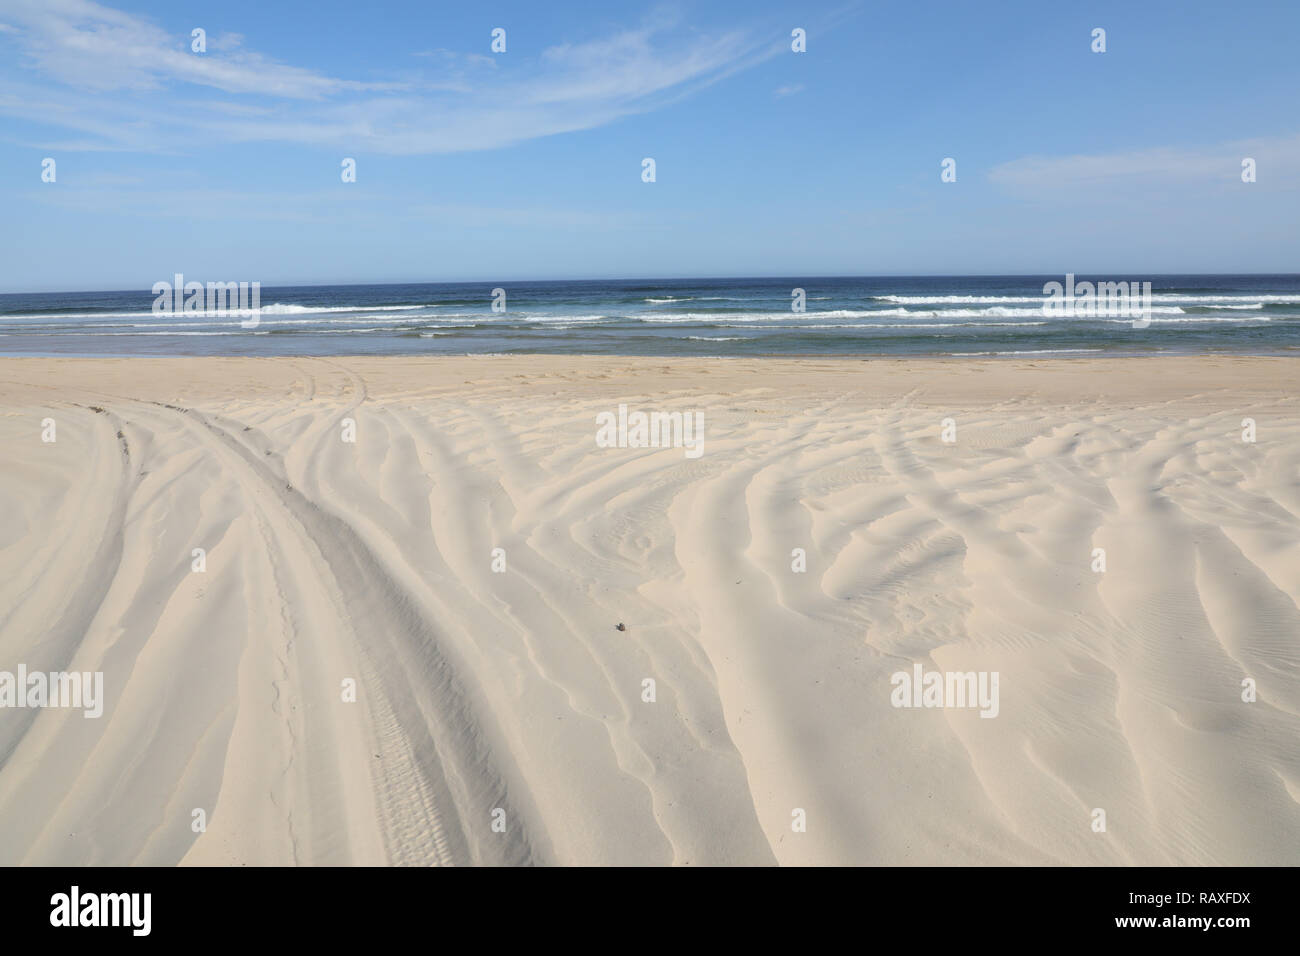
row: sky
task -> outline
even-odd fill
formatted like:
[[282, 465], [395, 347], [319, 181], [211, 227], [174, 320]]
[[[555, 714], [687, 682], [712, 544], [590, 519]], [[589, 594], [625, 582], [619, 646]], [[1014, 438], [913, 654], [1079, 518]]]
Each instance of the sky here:
[[[261, 281], [262, 285], [637, 277], [1252, 272], [1300, 272], [1300, 2], [1044, 2], [950, 0], [822, 3], [429, 2], [355, 2], [0, 0], [0, 292], [147, 288], [179, 271], [195, 281]], [[1255, 182], [1242, 182], [1243, 159], [1255, 160]], [[956, 181], [943, 182], [943, 160], [955, 160]], [[355, 182], [343, 182], [343, 160], [355, 160]], [[643, 159], [654, 159], [655, 181], [643, 182]], [[806, 51], [793, 51], [793, 30], [805, 31]], [[492, 50], [495, 29], [504, 30], [505, 52]], [[206, 50], [195, 53], [193, 30], [203, 29]], [[1105, 52], [1093, 52], [1097, 28], [1105, 30]]]

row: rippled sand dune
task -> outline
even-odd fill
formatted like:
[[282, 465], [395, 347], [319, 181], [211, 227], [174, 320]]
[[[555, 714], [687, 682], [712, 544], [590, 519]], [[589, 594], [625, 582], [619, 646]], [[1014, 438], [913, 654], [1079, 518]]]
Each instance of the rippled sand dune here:
[[[103, 671], [106, 701], [98, 720], [73, 709], [0, 709], [0, 864], [1019, 864], [1300, 864], [1300, 359], [1262, 358], [893, 361], [673, 360], [528, 356], [424, 359], [0, 360], [0, 671]], [[598, 447], [596, 415], [619, 408], [703, 413], [704, 450]], [[893, 706], [892, 676], [923, 671], [999, 673], [998, 712]]]

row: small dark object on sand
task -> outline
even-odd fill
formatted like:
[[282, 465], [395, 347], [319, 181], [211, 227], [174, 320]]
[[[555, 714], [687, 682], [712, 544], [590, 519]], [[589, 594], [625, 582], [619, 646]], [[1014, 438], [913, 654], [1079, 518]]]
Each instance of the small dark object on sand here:
[[626, 630], [626, 626], [621, 622], [616, 625], [616, 629], [621, 632]]

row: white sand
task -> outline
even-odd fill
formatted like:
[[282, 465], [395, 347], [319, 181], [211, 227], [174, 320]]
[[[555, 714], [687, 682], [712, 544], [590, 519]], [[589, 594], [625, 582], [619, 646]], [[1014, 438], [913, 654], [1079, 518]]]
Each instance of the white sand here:
[[[577, 863], [624, 864], [1300, 864], [1300, 409], [1294, 396], [1300, 359], [1173, 358], [1037, 362], [496, 358], [436, 359], [0, 360], [0, 669], [103, 671], [106, 697], [99, 720], [70, 709], [0, 709], [0, 864]], [[597, 448], [595, 416], [618, 407], [704, 412], [705, 450]], [[999, 672], [999, 713], [892, 707], [892, 673], [930, 670]], [[806, 549], [807, 573], [792, 572], [792, 548]], [[358, 702], [341, 701], [343, 679], [357, 680]], [[206, 548], [206, 572], [191, 571], [192, 548]], [[956, 419], [957, 442], [939, 440], [945, 417]], [[56, 420], [57, 442], [41, 441], [42, 419]], [[1257, 681], [1258, 701], [1241, 701], [1245, 677]], [[1257, 421], [1257, 442], [1241, 441], [1245, 417]], [[492, 572], [492, 549], [505, 549], [506, 573]], [[642, 702], [643, 679], [656, 680], [657, 701]], [[341, 440], [344, 418], [356, 420], [356, 443]], [[1106, 832], [1093, 832], [1093, 808], [1105, 809]], [[806, 833], [792, 830], [793, 809], [806, 811]], [[1106, 549], [1106, 573], [1091, 570], [1097, 547]]]

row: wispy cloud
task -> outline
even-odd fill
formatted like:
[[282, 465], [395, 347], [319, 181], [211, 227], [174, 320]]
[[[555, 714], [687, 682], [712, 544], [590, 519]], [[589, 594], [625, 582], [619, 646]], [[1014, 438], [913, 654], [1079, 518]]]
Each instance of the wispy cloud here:
[[1029, 195], [1070, 194], [1078, 191], [1123, 193], [1152, 189], [1241, 184], [1242, 160], [1255, 159], [1259, 186], [1297, 180], [1300, 170], [1300, 134], [1181, 148], [1160, 147], [1093, 155], [1029, 156], [998, 165], [989, 171], [989, 180], [1013, 192]]
[[107, 215], [119, 219], [136, 215], [181, 219], [192, 218], [195, 209], [203, 209], [207, 222], [286, 222], [391, 228], [400, 223], [454, 223], [461, 234], [502, 227], [518, 230], [553, 231], [557, 229], [585, 229], [616, 233], [634, 232], [647, 226], [646, 210], [569, 208], [541, 205], [413, 202], [407, 193], [360, 185], [344, 190], [335, 188], [308, 190], [215, 188], [168, 183], [161, 187], [147, 177], [96, 172], [58, 190], [27, 187], [21, 197], [85, 215]]
[[774, 95], [781, 97], [786, 97], [798, 94], [805, 89], [804, 84], [795, 84], [780, 86], [774, 90]]
[[[307, 69], [279, 63], [257, 53], [195, 54], [190, 51], [190, 37], [170, 34], [146, 20], [85, 0], [4, 0], [0, 7], [18, 28], [13, 33], [28, 64], [42, 75], [75, 88], [103, 92], [130, 90], [158, 90], [179, 82], [215, 88], [230, 93], [254, 93], [291, 99], [317, 99], [343, 92], [378, 89], [385, 85], [338, 79]], [[237, 34], [215, 36], [212, 51], [234, 50], [241, 44]]]
[[242, 46], [244, 38], [242, 34], [234, 33], [221, 33], [209, 40], [209, 48], [216, 50], [232, 50]]
[[[17, 27], [3, 41], [17, 45], [24, 67], [41, 81], [11, 84], [12, 95], [0, 98], [0, 113], [71, 129], [104, 147], [170, 150], [180, 141], [284, 141], [394, 154], [442, 153], [497, 148], [535, 138], [601, 126], [625, 116], [656, 109], [781, 52], [780, 40], [737, 31], [705, 35], [682, 31], [672, 17], [655, 13], [644, 25], [609, 36], [551, 47], [532, 59], [511, 53], [497, 57], [440, 50], [415, 53], [430, 64], [427, 71], [402, 74], [402, 81], [342, 79], [247, 50], [240, 34], [223, 34], [209, 41], [207, 54], [191, 53], [188, 36], [176, 36], [144, 19], [86, 0], [0, 0], [0, 12]], [[212, 91], [240, 97], [229, 101], [213, 100]], [[205, 97], [192, 99], [195, 86], [207, 88]]]
[[410, 55], [438, 60], [447, 63], [480, 67], [495, 68], [498, 62], [498, 58], [488, 54], [468, 53], [439, 48], [432, 50], [415, 51]]

